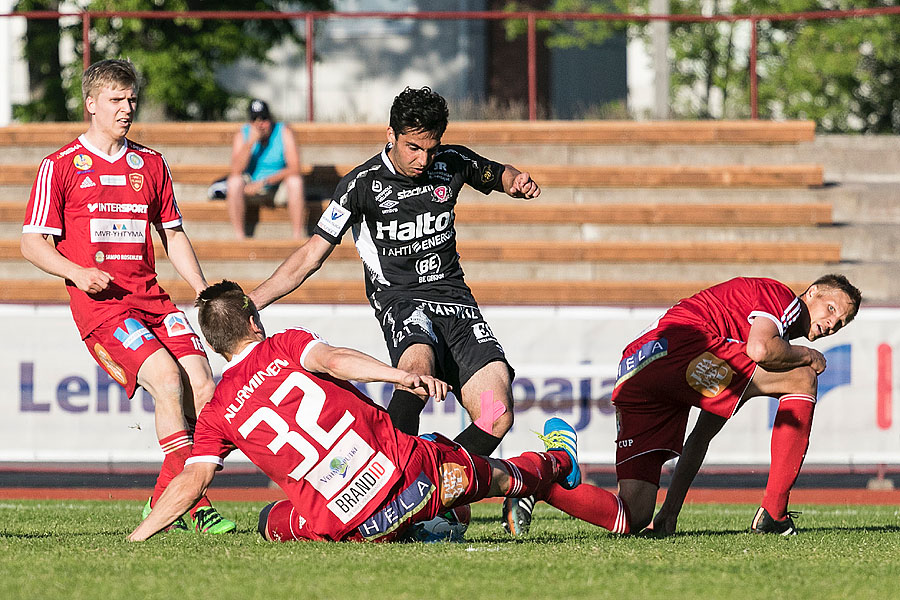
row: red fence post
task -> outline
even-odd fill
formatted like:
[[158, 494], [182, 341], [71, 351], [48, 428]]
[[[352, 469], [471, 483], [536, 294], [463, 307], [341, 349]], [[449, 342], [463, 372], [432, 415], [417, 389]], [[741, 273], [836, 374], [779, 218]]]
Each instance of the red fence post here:
[[314, 122], [314, 85], [313, 81], [314, 61], [314, 19], [311, 13], [307, 13], [305, 18], [306, 32], [306, 65], [308, 81], [307, 114], [307, 122]]
[[533, 12], [528, 12], [527, 53], [528, 101], [529, 121], [537, 121], [537, 84], [536, 80], [537, 76], [536, 61], [536, 18]]
[[758, 119], [758, 102], [757, 69], [758, 35], [758, 21], [754, 18], [750, 18], [751, 32], [751, 38], [749, 62], [750, 90], [751, 119]]

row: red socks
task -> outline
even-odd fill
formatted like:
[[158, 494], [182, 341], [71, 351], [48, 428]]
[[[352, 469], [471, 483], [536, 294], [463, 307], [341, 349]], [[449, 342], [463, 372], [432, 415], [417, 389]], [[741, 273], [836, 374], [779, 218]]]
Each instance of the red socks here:
[[571, 460], [566, 452], [557, 450], [542, 453], [528, 452], [510, 459], [502, 460], [505, 464], [510, 475], [510, 489], [505, 495], [511, 497], [541, 496], [556, 480], [567, 474], [572, 467]]
[[630, 514], [626, 505], [617, 495], [598, 487], [584, 483], [571, 490], [567, 490], [557, 484], [551, 486], [545, 496], [540, 499], [570, 515], [618, 534], [630, 534]]
[[771, 463], [767, 485], [762, 505], [774, 519], [779, 520], [785, 517], [790, 492], [797, 478], [807, 450], [816, 400], [813, 396], [802, 394], [786, 394], [781, 396], [771, 437]]
[[[159, 440], [160, 445], [165, 455], [163, 463], [156, 483], [151, 501], [151, 507], [155, 503], [172, 479], [184, 469], [185, 461], [190, 457], [192, 449], [192, 439], [189, 431], [183, 430]], [[196, 509], [203, 506], [211, 506], [205, 495], [190, 511], [192, 518]]]

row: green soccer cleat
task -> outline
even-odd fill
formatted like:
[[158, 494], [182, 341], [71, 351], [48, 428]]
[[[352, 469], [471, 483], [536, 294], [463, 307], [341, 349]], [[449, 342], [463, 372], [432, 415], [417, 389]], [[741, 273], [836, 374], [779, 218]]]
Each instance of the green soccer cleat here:
[[211, 506], [207, 506], [196, 509], [194, 517], [194, 527], [197, 532], [213, 534], [223, 534], [235, 531], [236, 527], [236, 523], [221, 516], [215, 508]]
[[[181, 516], [162, 531], [190, 531], [190, 528], [187, 523], [184, 516]], [[152, 498], [149, 498], [145, 505], [142, 512], [142, 520], [147, 518], [152, 511], [151, 504]]]
[[562, 419], [554, 417], [545, 422], [543, 435], [537, 434], [543, 442], [547, 451], [554, 450], [563, 450], [570, 456], [573, 466], [571, 471], [567, 476], [565, 482], [559, 482], [565, 489], [573, 489], [581, 484], [581, 473], [577, 457], [577, 436], [574, 428]]

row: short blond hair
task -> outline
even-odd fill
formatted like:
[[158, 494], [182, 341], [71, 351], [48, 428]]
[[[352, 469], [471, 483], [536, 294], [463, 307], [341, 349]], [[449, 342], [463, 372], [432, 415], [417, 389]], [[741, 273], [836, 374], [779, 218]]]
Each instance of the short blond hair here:
[[125, 88], [130, 87], [137, 91], [139, 79], [137, 72], [130, 60], [114, 59], [109, 59], [92, 63], [84, 73], [82, 80], [82, 89], [83, 101], [89, 96], [95, 98], [100, 89], [107, 87]]

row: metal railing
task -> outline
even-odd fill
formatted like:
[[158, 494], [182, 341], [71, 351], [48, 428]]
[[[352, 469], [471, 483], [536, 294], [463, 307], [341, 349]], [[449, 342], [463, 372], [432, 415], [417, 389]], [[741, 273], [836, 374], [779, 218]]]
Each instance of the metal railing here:
[[0, 14], [0, 18], [7, 17], [23, 17], [27, 19], [39, 19], [80, 18], [82, 23], [82, 42], [84, 67], [89, 66], [91, 59], [91, 24], [95, 19], [129, 18], [151, 20], [172, 20], [182, 18], [205, 20], [301, 20], [305, 22], [305, 51], [308, 82], [307, 97], [307, 120], [314, 121], [314, 82], [315, 21], [327, 19], [363, 19], [472, 20], [497, 21], [524, 20], [527, 24], [527, 100], [529, 120], [536, 121], [538, 116], [537, 61], [537, 21], [599, 21], [633, 23], [647, 23], [655, 21], [686, 23], [739, 23], [746, 22], [750, 24], [750, 44], [748, 66], [750, 86], [750, 111], [752, 119], [758, 119], [758, 80], [757, 73], [759, 22], [814, 21], [900, 15], [900, 6], [846, 10], [820, 11], [781, 14], [733, 15], [719, 15], [709, 16], [676, 14], [664, 15], [530, 11], [511, 12], [487, 11], [361, 12], [301, 11], [297, 12], [217, 11], [88, 11], [69, 13], [46, 11], [34, 11]]

